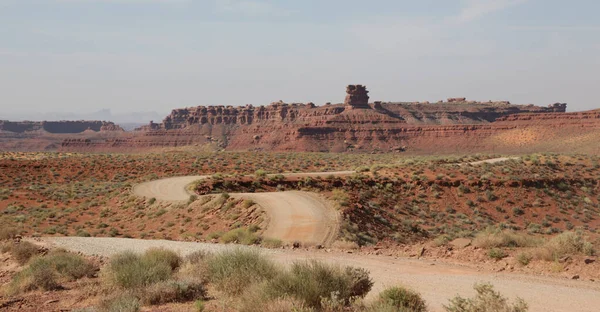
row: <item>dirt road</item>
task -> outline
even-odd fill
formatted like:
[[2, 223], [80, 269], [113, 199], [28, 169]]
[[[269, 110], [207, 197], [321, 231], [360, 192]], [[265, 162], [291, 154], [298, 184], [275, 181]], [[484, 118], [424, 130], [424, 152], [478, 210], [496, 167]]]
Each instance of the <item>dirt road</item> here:
[[[279, 239], [285, 242], [292, 242], [297, 241], [303, 244], [313, 245], [320, 244], [326, 246], [332, 244], [339, 227], [338, 213], [333, 208], [331, 203], [316, 194], [306, 192], [292, 191], [290, 192], [243, 193], [229, 194], [237, 198], [251, 199], [263, 208], [267, 214], [269, 220], [266, 230], [262, 236]], [[187, 191], [187, 186], [197, 180], [207, 178], [207, 176], [183, 176], [163, 179], [142, 183], [133, 187], [133, 193], [139, 196], [165, 201], [179, 202], [188, 200], [191, 193]], [[338, 176], [349, 175], [354, 171], [342, 171], [340, 172], [291, 173], [282, 174], [287, 177], [312, 177], [334, 175]]]
[[[366, 299], [373, 299], [384, 288], [396, 285], [405, 285], [420, 292], [428, 304], [431, 311], [443, 311], [443, 304], [447, 304], [448, 300], [456, 295], [471, 296], [475, 293], [471, 287], [477, 282], [491, 282], [497, 290], [511, 298], [520, 297], [529, 303], [531, 312], [596, 312], [600, 306], [600, 283], [593, 282], [531, 276], [508, 273], [484, 273], [472, 268], [441, 263], [425, 260], [418, 260], [380, 256], [369, 256], [336, 252], [281, 250], [261, 250], [269, 257], [279, 263], [286, 265], [294, 261], [306, 259], [319, 259], [330, 263], [362, 267], [369, 270], [375, 283], [374, 288]], [[140, 252], [152, 247], [165, 247], [176, 251], [184, 255], [200, 249], [215, 252], [238, 246], [156, 240], [144, 240], [112, 238], [49, 237], [41, 239], [45, 243], [90, 255], [110, 256], [118, 252], [129, 250]]]
[[307, 192], [293, 191], [288, 192], [248, 193], [233, 194], [237, 197], [253, 200], [261, 206], [269, 218], [268, 226], [263, 235], [264, 237], [275, 238], [279, 239], [285, 242], [292, 242], [297, 241], [301, 242], [305, 245], [314, 245], [319, 244], [327, 246], [333, 243], [339, 230], [338, 212], [334, 210], [328, 202], [316, 194]]

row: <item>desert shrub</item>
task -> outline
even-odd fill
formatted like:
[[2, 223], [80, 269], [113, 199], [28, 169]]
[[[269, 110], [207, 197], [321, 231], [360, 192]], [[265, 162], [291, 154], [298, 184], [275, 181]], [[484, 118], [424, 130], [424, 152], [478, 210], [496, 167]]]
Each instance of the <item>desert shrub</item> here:
[[500, 260], [506, 257], [507, 255], [505, 251], [499, 248], [493, 248], [488, 251], [488, 256], [493, 259], [498, 260]]
[[78, 255], [68, 253], [64, 251], [53, 252], [46, 256], [36, 257], [30, 260], [28, 266], [14, 276], [9, 288], [11, 293], [16, 293], [38, 289], [47, 290], [52, 290], [60, 288], [60, 279], [72, 281], [88, 276], [89, 277], [95, 275], [96, 269], [92, 263]]
[[198, 198], [198, 196], [196, 195], [190, 195], [188, 199], [188, 200], [187, 204], [189, 205], [196, 201]]
[[343, 268], [326, 264], [318, 261], [308, 261], [304, 262], [297, 262], [293, 264], [290, 270], [279, 275], [269, 282], [266, 290], [271, 296], [279, 298], [289, 296], [299, 300], [309, 307], [321, 308], [322, 298], [329, 298], [334, 294], [340, 300], [348, 304], [352, 298], [364, 297], [370, 290], [373, 284], [366, 270], [349, 267]]
[[125, 293], [112, 298], [106, 299], [102, 301], [99, 306], [99, 311], [104, 312], [136, 312], [140, 311], [141, 304], [139, 299], [131, 294]]
[[234, 250], [226, 251], [207, 258], [207, 268], [210, 281], [215, 284], [217, 289], [232, 295], [239, 295], [249, 286], [254, 283], [259, 283], [266, 280], [271, 279], [277, 275], [279, 271], [275, 265], [256, 250], [247, 250], [239, 248]]
[[198, 264], [204, 262], [210, 254], [207, 252], [203, 250], [198, 250], [189, 254], [185, 257], [185, 261], [191, 264]]
[[194, 301], [194, 307], [195, 311], [199, 312], [203, 312], [205, 309], [205, 307], [204, 300], [199, 300], [201, 299]]
[[389, 306], [394, 307], [397, 311], [426, 312], [426, 306], [425, 302], [420, 295], [416, 292], [412, 290], [402, 287], [392, 287], [385, 290], [379, 294], [379, 298], [378, 300], [381, 306]]
[[528, 311], [528, 306], [522, 299], [518, 298], [514, 304], [509, 304], [507, 299], [497, 292], [496, 292], [491, 284], [478, 284], [474, 286], [477, 294], [474, 298], [464, 298], [457, 296], [450, 300], [450, 304], [443, 307], [449, 312], [478, 312], [482, 311], [505, 312], [523, 312]]
[[265, 170], [259, 169], [255, 171], [255, 176], [258, 178], [263, 178], [267, 176], [267, 172]]
[[61, 276], [71, 280], [76, 280], [85, 277], [91, 277], [97, 272], [96, 267], [92, 263], [81, 256], [63, 251], [57, 251], [51, 253], [47, 256], [45, 258], [54, 270]]
[[542, 245], [543, 240], [527, 234], [518, 233], [511, 231], [503, 231], [497, 228], [487, 228], [487, 229], [477, 234], [472, 245], [482, 248], [517, 247], [532, 247]]
[[259, 284], [253, 286], [246, 290], [241, 298], [238, 308], [238, 312], [285, 312], [289, 311], [302, 312], [314, 312], [310, 310], [304, 307], [303, 303], [291, 297], [277, 298], [270, 297], [264, 290], [264, 284]]
[[261, 244], [262, 247], [269, 248], [280, 248], [283, 244], [282, 240], [270, 238], [264, 238], [266, 239], [262, 239]]
[[170, 250], [162, 248], [151, 248], [146, 251], [142, 257], [142, 261], [143, 260], [151, 264], [166, 263], [170, 266], [172, 270], [176, 270], [180, 265], [182, 261], [181, 257], [176, 253]]
[[149, 305], [158, 305], [175, 302], [186, 302], [204, 298], [206, 295], [206, 288], [202, 283], [183, 281], [178, 281], [168, 280], [170, 281], [165, 281], [154, 284], [144, 289], [141, 299], [142, 303]]
[[553, 238], [537, 251], [537, 257], [549, 261], [553, 261], [568, 255], [582, 254], [590, 256], [595, 255], [595, 250], [592, 244], [586, 240], [580, 233], [570, 232], [563, 232]]
[[160, 252], [152, 251], [140, 256], [132, 252], [126, 252], [115, 255], [111, 260], [107, 270], [107, 277], [117, 286], [127, 289], [143, 287], [162, 281], [169, 279], [173, 273], [173, 260], [170, 255], [166, 255]]
[[18, 263], [22, 265], [26, 263], [34, 256], [39, 254], [39, 248], [35, 245], [31, 243], [24, 241], [20, 241], [22, 242], [15, 243], [10, 247], [10, 251], [12, 255]]
[[360, 166], [355, 169], [356, 172], [360, 173], [364, 172], [368, 172], [370, 169], [369, 167], [365, 166]]
[[15, 238], [19, 233], [17, 229], [13, 227], [7, 226], [4, 226], [0, 227], [0, 241], [3, 240], [7, 240]]
[[43, 256], [32, 260], [28, 266], [14, 276], [9, 287], [9, 293], [14, 294], [38, 289], [43, 290], [56, 290], [59, 286], [58, 280], [58, 275], [52, 267], [50, 262], [48, 262]]
[[525, 266], [529, 264], [533, 258], [530, 254], [526, 253], [519, 253], [517, 256], [517, 260], [521, 265]]
[[255, 205], [255, 202], [254, 201], [250, 199], [245, 199], [247, 200], [244, 200], [242, 204], [243, 208], [247, 208], [246, 209], [251, 207], [251, 206]]
[[261, 238], [248, 228], [237, 228], [223, 234], [220, 239], [222, 243], [237, 243], [245, 245], [251, 245], [258, 244]]

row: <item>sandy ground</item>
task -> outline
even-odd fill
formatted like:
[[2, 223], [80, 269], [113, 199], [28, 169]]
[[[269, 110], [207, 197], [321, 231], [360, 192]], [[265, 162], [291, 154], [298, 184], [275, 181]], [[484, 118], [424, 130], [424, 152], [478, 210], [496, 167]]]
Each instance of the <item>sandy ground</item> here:
[[[434, 261], [382, 256], [369, 256], [337, 252], [294, 250], [268, 250], [258, 248], [275, 261], [284, 265], [300, 260], [309, 259], [317, 259], [337, 264], [368, 268], [375, 283], [374, 288], [366, 299], [373, 299], [383, 288], [398, 285], [404, 285], [412, 288], [421, 293], [432, 311], [443, 311], [443, 304], [456, 295], [471, 296], [475, 293], [471, 287], [476, 283], [491, 282], [497, 290], [511, 298], [522, 297], [530, 306], [530, 311], [583, 312], [597, 311], [600, 306], [600, 285], [594, 282], [532, 276], [501, 272], [497, 273], [481, 272], [469, 267], [438, 263]], [[50, 237], [41, 239], [43, 244], [49, 244], [90, 255], [110, 256], [118, 252], [129, 250], [140, 252], [152, 247], [163, 247], [174, 250], [183, 255], [199, 250], [217, 252], [232, 248], [257, 248], [226, 245], [158, 240], [146, 240], [115, 238]]]

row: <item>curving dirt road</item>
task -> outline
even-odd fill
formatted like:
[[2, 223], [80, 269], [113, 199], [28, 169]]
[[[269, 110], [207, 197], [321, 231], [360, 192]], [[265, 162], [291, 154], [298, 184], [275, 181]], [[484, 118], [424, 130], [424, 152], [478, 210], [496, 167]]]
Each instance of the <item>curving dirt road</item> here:
[[[229, 194], [237, 198], [251, 199], [263, 208], [267, 214], [269, 221], [263, 236], [279, 239], [285, 242], [300, 242], [305, 245], [330, 245], [334, 240], [339, 228], [339, 217], [331, 203], [316, 194], [305, 192], [292, 191], [288, 192], [242, 193]], [[187, 191], [187, 186], [197, 180], [206, 178], [209, 176], [183, 176], [163, 179], [147, 182], [134, 186], [133, 193], [139, 196], [165, 201], [179, 202], [188, 200], [191, 193]], [[289, 177], [312, 177], [333, 175], [340, 176], [353, 174], [353, 171], [341, 171], [339, 172], [292, 173], [282, 175]]]
[[327, 201], [315, 194], [307, 192], [295, 191], [289, 191], [287, 192], [247, 193], [234, 194], [234, 197], [249, 199], [254, 201], [260, 205], [266, 213], [269, 219], [267, 229], [263, 232], [263, 236], [271, 238], [276, 238], [286, 242], [292, 242], [297, 241], [303, 243], [303, 245], [314, 245], [319, 244], [327, 246], [334, 242], [339, 228], [338, 214]]
[[[600, 283], [594, 282], [523, 275], [503, 272], [497, 273], [481, 272], [473, 268], [436, 262], [428, 260], [419, 260], [381, 256], [372, 256], [334, 252], [291, 250], [273, 250], [259, 249], [270, 258], [283, 265], [287, 265], [295, 261], [307, 259], [317, 259], [331, 263], [367, 268], [375, 283], [367, 299], [375, 299], [378, 293], [387, 287], [402, 285], [410, 287], [421, 293], [431, 311], [444, 311], [443, 306], [451, 298], [458, 294], [464, 297], [474, 295], [473, 284], [483, 282], [491, 282], [498, 291], [511, 298], [521, 297], [529, 304], [531, 312], [596, 312], [600, 306]], [[259, 248], [226, 245], [158, 240], [148, 240], [115, 238], [47, 237], [42, 239], [42, 243], [48, 244], [89, 255], [111, 256], [116, 253], [129, 250], [140, 252], [153, 247], [162, 247], [176, 251], [183, 256], [198, 250], [213, 252], [234, 248]]]

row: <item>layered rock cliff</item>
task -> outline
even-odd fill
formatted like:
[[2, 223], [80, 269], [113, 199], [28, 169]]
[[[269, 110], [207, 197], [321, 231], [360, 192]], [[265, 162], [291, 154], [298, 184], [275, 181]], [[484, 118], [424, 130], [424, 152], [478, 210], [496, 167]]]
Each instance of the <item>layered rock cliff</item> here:
[[[281, 101], [265, 106], [200, 106], [173, 110], [160, 124], [152, 122], [131, 132], [114, 134], [111, 124], [103, 125], [97, 134], [87, 132], [64, 138], [58, 149], [69, 151], [135, 151], [160, 148], [209, 145], [219, 149], [239, 150], [292, 151], [331, 151], [336, 152], [359, 151], [403, 151], [424, 153], [521, 151], [542, 146], [550, 150], [554, 141], [564, 138], [573, 141], [574, 137], [586, 135], [581, 142], [588, 142], [600, 125], [599, 111], [566, 113], [566, 103], [557, 103], [544, 107], [529, 105], [514, 105], [507, 101], [474, 102], [463, 98], [453, 98], [435, 103], [423, 102], [387, 102], [377, 101], [370, 103], [367, 89], [361, 85], [351, 85], [346, 88], [347, 94], [344, 103], [318, 106], [312, 103], [285, 103]], [[45, 130], [61, 131], [47, 125]], [[562, 148], [569, 146], [562, 143]]]

